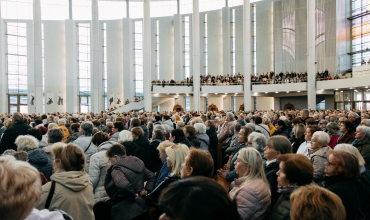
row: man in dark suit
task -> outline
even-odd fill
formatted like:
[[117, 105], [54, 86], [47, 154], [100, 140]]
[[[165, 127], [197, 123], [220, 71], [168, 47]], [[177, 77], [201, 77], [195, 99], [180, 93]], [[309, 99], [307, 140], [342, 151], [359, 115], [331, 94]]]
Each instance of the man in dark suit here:
[[20, 135], [25, 135], [27, 134], [27, 130], [31, 127], [23, 122], [23, 116], [21, 113], [17, 112], [13, 114], [13, 125], [9, 128], [5, 130], [2, 138], [1, 139], [0, 150], [0, 154], [1, 154], [6, 150], [10, 149], [17, 150], [17, 147], [14, 142], [16, 138]]

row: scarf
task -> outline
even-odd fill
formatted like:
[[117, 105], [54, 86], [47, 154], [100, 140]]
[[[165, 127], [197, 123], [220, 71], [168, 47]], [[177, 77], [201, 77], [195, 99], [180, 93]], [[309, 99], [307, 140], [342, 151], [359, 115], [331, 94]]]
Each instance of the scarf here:
[[294, 191], [296, 189], [300, 187], [296, 184], [293, 184], [293, 185], [277, 186], [277, 192], [280, 193], [284, 194], [285, 193], [290, 193]]

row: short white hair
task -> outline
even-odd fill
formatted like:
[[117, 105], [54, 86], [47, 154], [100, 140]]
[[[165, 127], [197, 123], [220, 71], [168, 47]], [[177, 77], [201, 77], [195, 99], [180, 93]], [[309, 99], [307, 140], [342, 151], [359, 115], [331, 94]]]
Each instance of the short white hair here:
[[330, 138], [328, 134], [326, 132], [322, 131], [317, 131], [312, 135], [312, 139], [313, 137], [317, 137], [317, 142], [323, 145], [324, 145], [325, 148], [329, 143], [330, 141]]
[[357, 157], [359, 164], [359, 166], [363, 166], [365, 165], [365, 161], [363, 157], [357, 148], [349, 144], [339, 144], [334, 147], [334, 150], [344, 150], [352, 154], [356, 157]]
[[260, 152], [262, 152], [265, 146], [266, 146], [266, 142], [267, 140], [264, 134], [257, 132], [252, 132], [248, 137], [248, 142], [250, 138], [253, 137], [252, 146], [254, 148]]
[[123, 131], [119, 132], [118, 139], [119, 141], [124, 142], [133, 141], [133, 137], [131, 132], [126, 130], [121, 130]]
[[205, 134], [206, 132], [206, 128], [205, 124], [201, 123], [196, 123], [193, 125], [197, 133], [201, 134]]
[[61, 126], [65, 126], [66, 125], [66, 121], [63, 117], [63, 119], [59, 119], [58, 121], [58, 125]]
[[231, 112], [227, 112], [226, 114], [227, 118], [229, 118], [232, 122], [235, 118], [234, 117], [234, 114]]
[[27, 151], [31, 150], [39, 148], [38, 147], [39, 142], [38, 141], [36, 138], [30, 135], [20, 135], [16, 138], [15, 143], [17, 146], [17, 150], [20, 151]]
[[353, 112], [351, 112], [348, 114], [348, 118], [350, 116], [355, 118], [359, 118], [360, 117], [357, 113]]
[[356, 131], [360, 129], [361, 129], [361, 132], [365, 134], [366, 134], [367, 137], [370, 136], [370, 127], [364, 126], [358, 126], [356, 129]]

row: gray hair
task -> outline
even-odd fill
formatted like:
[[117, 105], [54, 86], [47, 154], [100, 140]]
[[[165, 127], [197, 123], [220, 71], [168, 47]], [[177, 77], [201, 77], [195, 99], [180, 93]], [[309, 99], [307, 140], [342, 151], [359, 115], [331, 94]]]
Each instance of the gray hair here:
[[317, 142], [321, 144], [325, 147], [329, 144], [330, 140], [330, 138], [328, 134], [326, 132], [322, 131], [317, 131], [313, 133], [312, 138], [315, 137], [317, 137]]
[[62, 141], [64, 137], [64, 133], [61, 129], [57, 128], [58, 129], [52, 129], [48, 130], [48, 142], [51, 143], [61, 142]]
[[58, 125], [61, 126], [65, 126], [66, 125], [66, 121], [63, 117], [63, 119], [59, 119], [58, 121]]
[[196, 123], [193, 125], [197, 133], [201, 134], [205, 134], [206, 132], [206, 128], [205, 124], [201, 123]]
[[348, 114], [348, 118], [350, 116], [355, 118], [359, 118], [360, 117], [357, 113], [353, 112], [351, 112]]
[[232, 122], [234, 119], [234, 114], [230, 112], [227, 112], [226, 114], [227, 118], [229, 118]]
[[356, 128], [356, 132], [358, 129], [361, 129], [361, 132], [365, 134], [366, 134], [367, 138], [368, 137], [370, 136], [370, 127], [364, 126], [359, 126]]
[[164, 133], [162, 134], [166, 134], [167, 130], [165, 129], [163, 125], [162, 125], [156, 124], [158, 125], [154, 125], [153, 131], [158, 130], [160, 130]]
[[23, 115], [21, 113], [17, 112], [13, 114], [13, 118], [15, 122], [22, 122], [23, 120]]
[[309, 110], [307, 109], [303, 109], [302, 112], [306, 114], [308, 117], [309, 115]]
[[359, 164], [359, 166], [363, 166], [365, 165], [365, 161], [363, 157], [357, 148], [349, 144], [339, 144], [334, 147], [334, 150], [344, 150], [352, 154], [357, 157]]
[[20, 151], [27, 151], [35, 149], [39, 148], [38, 147], [38, 140], [34, 137], [30, 135], [20, 135], [16, 138], [15, 143], [17, 146], [17, 150]]
[[133, 141], [132, 133], [131, 132], [127, 130], [122, 130], [124, 131], [119, 132], [119, 141], [124, 142]]
[[368, 126], [369, 128], [370, 124], [370, 119], [363, 119], [365, 122], [365, 126]]
[[334, 122], [331, 122], [327, 124], [326, 127], [332, 129], [337, 130], [335, 131], [339, 130], [338, 124]]
[[248, 139], [252, 137], [254, 137], [252, 143], [252, 147], [259, 151], [259, 152], [263, 152], [264, 147], [266, 146], [266, 142], [267, 140], [264, 134], [256, 132], [251, 132], [253, 133], [249, 134]]
[[85, 136], [91, 136], [92, 134], [93, 129], [93, 125], [92, 122], [88, 121], [84, 122], [83, 122], [80, 127], [81, 127], [81, 129], [84, 133]]

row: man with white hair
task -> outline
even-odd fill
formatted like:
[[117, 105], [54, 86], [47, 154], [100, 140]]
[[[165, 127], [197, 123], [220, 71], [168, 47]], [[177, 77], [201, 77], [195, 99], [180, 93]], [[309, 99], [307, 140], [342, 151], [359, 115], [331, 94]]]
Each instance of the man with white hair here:
[[353, 123], [353, 127], [351, 128], [351, 132], [354, 133], [356, 132], [356, 128], [360, 125], [361, 121], [361, 119], [359, 115], [358, 114], [354, 112], [350, 112], [348, 115], [348, 120], [352, 122]]
[[364, 126], [358, 126], [355, 133], [355, 138], [356, 138], [352, 143], [352, 145], [356, 147], [359, 151], [363, 157], [365, 161], [365, 167], [368, 169], [370, 169], [370, 127]]
[[194, 126], [196, 132], [196, 136], [200, 141], [200, 149], [204, 150], [209, 151], [209, 137], [206, 133], [206, 128], [205, 124], [201, 123], [196, 123], [192, 126]]
[[365, 126], [370, 127], [370, 119], [362, 119], [360, 124], [361, 126]]
[[223, 143], [226, 139], [227, 138], [229, 133], [228, 134], [229, 128], [230, 126], [235, 124], [234, 118], [234, 114], [230, 112], [227, 112], [226, 115], [226, 121], [221, 132], [218, 137], [218, 141], [219, 143]]

